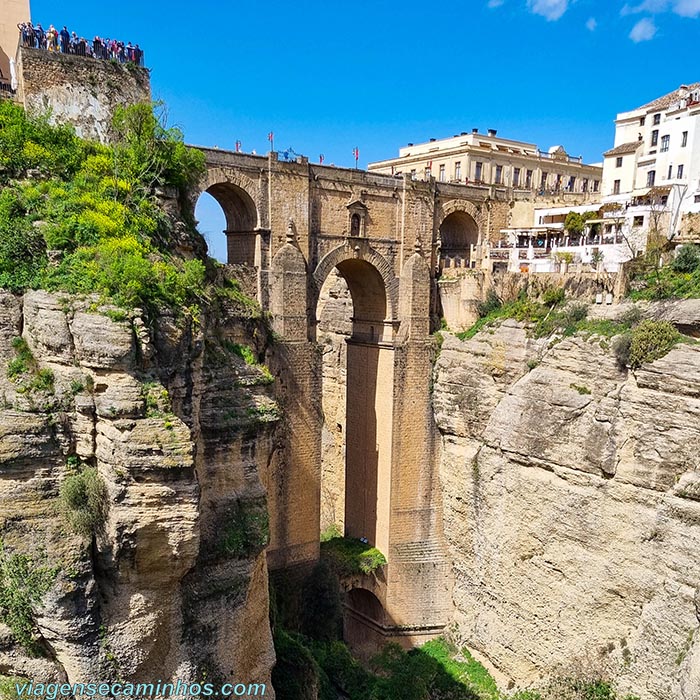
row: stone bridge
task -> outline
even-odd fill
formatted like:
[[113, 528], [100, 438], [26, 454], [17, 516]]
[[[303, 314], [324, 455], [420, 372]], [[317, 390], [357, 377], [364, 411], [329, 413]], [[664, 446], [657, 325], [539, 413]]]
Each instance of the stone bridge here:
[[321, 354], [317, 343], [318, 301], [324, 283], [334, 269], [345, 279], [352, 301], [352, 332], [347, 342], [344, 529], [348, 536], [365, 537], [386, 555], [388, 563], [379, 579], [357, 583], [346, 597], [346, 636], [361, 638], [357, 625], [383, 637], [410, 643], [443, 629], [451, 607], [450, 568], [443, 543], [440, 491], [436, 469], [437, 444], [430, 401], [432, 365], [435, 350], [430, 333], [441, 313], [436, 283], [442, 257], [461, 258], [467, 267], [478, 253], [483, 237], [503, 226], [508, 204], [490, 200], [484, 188], [421, 181], [311, 164], [305, 158], [284, 163], [273, 153], [263, 157], [204, 148], [208, 167], [198, 190], [213, 195], [225, 212], [229, 264], [248, 267], [261, 306], [270, 313], [278, 338], [271, 363], [279, 379], [285, 411], [285, 441], [265, 473], [271, 520], [268, 560], [271, 570], [308, 565], [319, 558], [321, 497], [322, 383]]

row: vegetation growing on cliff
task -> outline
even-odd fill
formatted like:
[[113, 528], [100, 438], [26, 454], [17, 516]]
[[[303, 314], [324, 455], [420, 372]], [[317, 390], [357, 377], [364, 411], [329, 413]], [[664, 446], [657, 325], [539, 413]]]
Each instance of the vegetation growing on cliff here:
[[327, 538], [322, 537], [321, 548], [321, 557], [327, 561], [338, 576], [350, 576], [360, 574], [368, 574], [372, 573], [387, 563], [385, 556], [376, 548], [358, 539], [343, 536], [336, 530], [337, 534], [333, 533]]
[[66, 477], [61, 485], [59, 495], [59, 506], [62, 513], [72, 530], [82, 536], [92, 536], [105, 521], [107, 506], [107, 494], [105, 484], [95, 468], [87, 467]]
[[52, 568], [46, 565], [42, 557], [32, 556], [21, 553], [10, 554], [5, 551], [3, 543], [0, 539], [0, 621], [9, 627], [15, 639], [31, 656], [38, 656], [41, 652], [35, 633], [34, 616], [43, 596], [50, 588], [58, 572], [58, 568]]
[[686, 245], [681, 247], [676, 256], [669, 264], [659, 267], [658, 262], [658, 257], [648, 260], [640, 261], [631, 284], [632, 290], [630, 297], [634, 300], [657, 300], [675, 298], [700, 298], [700, 247], [693, 245]]
[[111, 147], [80, 140], [68, 126], [51, 126], [45, 117], [30, 117], [19, 107], [6, 101], [0, 103], [0, 287], [19, 292], [31, 287], [80, 293], [96, 293], [126, 307], [164, 305], [178, 309], [196, 304], [207, 297], [205, 264], [199, 259], [184, 260], [171, 254], [173, 222], [163, 213], [156, 196], [158, 188], [171, 188], [182, 197], [186, 188], [199, 176], [203, 167], [203, 154], [186, 147], [178, 130], [166, 128], [149, 105], [143, 104], [117, 110], [114, 124], [118, 139]]

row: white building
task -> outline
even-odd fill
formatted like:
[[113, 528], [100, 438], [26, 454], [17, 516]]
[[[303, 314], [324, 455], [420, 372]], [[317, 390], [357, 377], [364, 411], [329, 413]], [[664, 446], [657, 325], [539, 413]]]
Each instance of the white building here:
[[[557, 260], [571, 257], [574, 263], [597, 265], [598, 269], [617, 271], [620, 265], [645, 249], [650, 231], [678, 243], [690, 240], [684, 230], [693, 229], [692, 218], [700, 214], [700, 82], [680, 88], [634, 110], [617, 114], [614, 146], [604, 154], [601, 194], [603, 202], [576, 207], [535, 208], [533, 225], [529, 227], [504, 229], [502, 233], [508, 250], [492, 248], [490, 255], [492, 267], [532, 272], [545, 272], [557, 269]], [[564, 221], [571, 210], [588, 216], [582, 236], [571, 236], [564, 229]]]
[[700, 212], [700, 83], [687, 85], [631, 111], [617, 114], [614, 147], [604, 154], [602, 195], [610, 213], [624, 218], [623, 231], [635, 253], [644, 249], [650, 230], [672, 240], [677, 236], [683, 216]]

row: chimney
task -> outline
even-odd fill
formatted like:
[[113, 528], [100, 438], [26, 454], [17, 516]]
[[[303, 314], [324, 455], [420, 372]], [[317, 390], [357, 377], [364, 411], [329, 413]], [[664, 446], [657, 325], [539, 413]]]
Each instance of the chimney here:
[[472, 134], [478, 134], [478, 128], [473, 128], [472, 130]]
[[495, 137], [497, 134], [497, 130], [495, 129], [489, 129], [488, 132], [488, 136], [491, 137]]

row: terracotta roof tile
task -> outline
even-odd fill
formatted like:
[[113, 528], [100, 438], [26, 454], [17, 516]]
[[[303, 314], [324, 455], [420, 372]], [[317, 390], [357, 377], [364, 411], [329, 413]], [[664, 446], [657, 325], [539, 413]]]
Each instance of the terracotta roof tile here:
[[607, 151], [603, 154], [605, 157], [614, 156], [633, 153], [643, 144], [643, 141], [639, 141], [630, 142], [622, 144]]
[[[665, 109], [672, 105], [678, 98], [678, 89], [677, 89], [669, 93], [637, 108], [637, 110], [641, 110], [656, 111]], [[689, 91], [700, 89], [700, 82], [686, 85]]]

